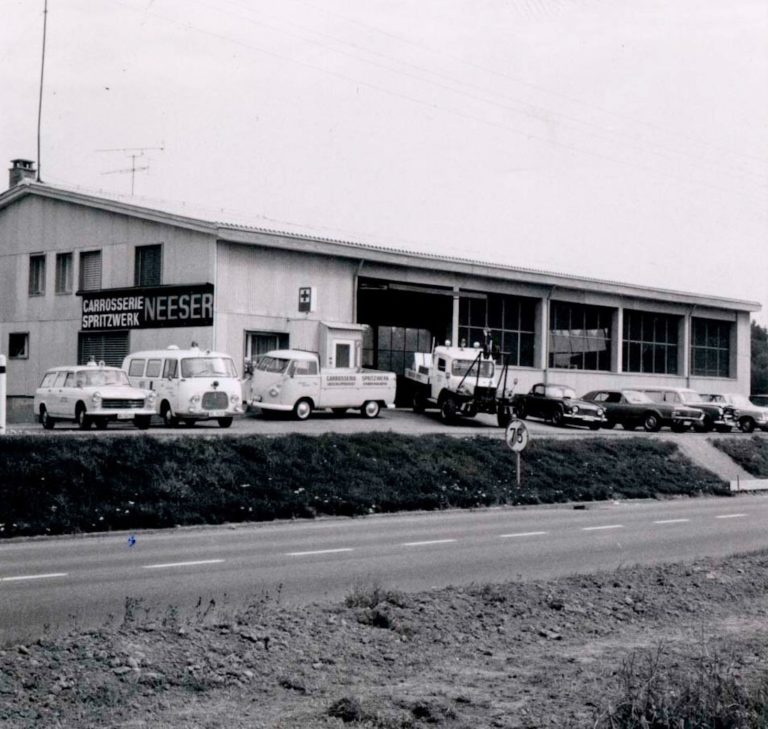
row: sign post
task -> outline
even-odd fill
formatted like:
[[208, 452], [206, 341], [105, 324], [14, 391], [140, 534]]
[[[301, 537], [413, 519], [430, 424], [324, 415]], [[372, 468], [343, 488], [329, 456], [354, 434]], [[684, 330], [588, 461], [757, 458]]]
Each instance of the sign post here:
[[0, 355], [0, 435], [6, 435], [6, 394], [7, 390], [6, 383], [6, 356], [1, 354]]
[[516, 484], [518, 488], [521, 486], [521, 453], [527, 446], [529, 442], [529, 433], [525, 424], [522, 420], [513, 419], [508, 425], [505, 432], [505, 439], [508, 446], [516, 455]]

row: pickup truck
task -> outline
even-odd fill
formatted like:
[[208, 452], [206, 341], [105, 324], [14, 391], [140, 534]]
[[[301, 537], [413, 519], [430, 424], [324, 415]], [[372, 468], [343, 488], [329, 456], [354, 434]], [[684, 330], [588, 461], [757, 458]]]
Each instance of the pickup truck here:
[[301, 350], [273, 350], [258, 358], [254, 364], [250, 384], [250, 407], [265, 414], [273, 412], [292, 412], [296, 420], [307, 420], [315, 409], [330, 409], [338, 415], [350, 409], [358, 409], [365, 418], [376, 418], [382, 407], [394, 407], [396, 384], [396, 375], [391, 372], [350, 368], [321, 368], [318, 354]]

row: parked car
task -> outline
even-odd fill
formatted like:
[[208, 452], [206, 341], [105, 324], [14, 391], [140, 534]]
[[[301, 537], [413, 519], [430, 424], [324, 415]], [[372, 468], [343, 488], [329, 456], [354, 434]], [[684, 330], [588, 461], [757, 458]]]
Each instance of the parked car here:
[[542, 418], [549, 421], [558, 426], [569, 424], [588, 426], [591, 430], [598, 430], [606, 421], [603, 407], [593, 402], [578, 399], [574, 390], [570, 387], [564, 385], [539, 383], [533, 386], [528, 394], [514, 395], [512, 402], [512, 409], [515, 416], [520, 418], [533, 417]]
[[688, 388], [658, 387], [656, 388], [646, 388], [642, 390], [654, 401], [660, 403], [664, 402], [674, 405], [686, 405], [701, 410], [704, 415], [703, 419], [694, 425], [695, 429], [706, 433], [714, 429], [720, 432], [730, 432], [735, 424], [734, 407], [724, 404], [707, 402], [699, 393]]
[[702, 395], [711, 402], [730, 406], [734, 408], [734, 418], [738, 426], [743, 432], [751, 433], [756, 427], [768, 432], [768, 408], [759, 406], [754, 404], [744, 395], [735, 393], [727, 393], [725, 394], [714, 394]]
[[626, 430], [633, 430], [638, 427], [642, 427], [649, 432], [655, 432], [664, 427], [669, 427], [676, 432], [682, 432], [688, 429], [695, 423], [701, 422], [704, 416], [701, 410], [682, 405], [674, 405], [670, 403], [656, 402], [644, 393], [637, 390], [626, 389], [624, 390], [595, 390], [584, 395], [583, 399], [597, 404], [605, 409], [606, 421], [603, 427], [610, 429], [619, 424]]
[[93, 424], [99, 429], [105, 429], [110, 421], [131, 421], [140, 429], [149, 428], [155, 409], [155, 393], [130, 386], [126, 373], [119, 368], [105, 366], [101, 363], [91, 362], [84, 366], [67, 366], [55, 367], [48, 370], [34, 396], [34, 411], [45, 429], [52, 429], [57, 421], [64, 420], [74, 421], [82, 429], [87, 431]]

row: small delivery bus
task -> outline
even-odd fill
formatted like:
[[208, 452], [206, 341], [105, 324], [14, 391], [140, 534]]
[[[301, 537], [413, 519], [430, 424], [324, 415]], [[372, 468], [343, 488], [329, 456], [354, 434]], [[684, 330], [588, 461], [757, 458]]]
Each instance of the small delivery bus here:
[[156, 392], [156, 411], [167, 426], [177, 426], [181, 423], [190, 425], [197, 421], [215, 419], [221, 428], [227, 428], [232, 424], [234, 416], [242, 413], [241, 385], [233, 359], [228, 354], [201, 349], [195, 346], [185, 351], [172, 344], [167, 349], [137, 352], [128, 355], [123, 362], [122, 369], [126, 371], [131, 385]]

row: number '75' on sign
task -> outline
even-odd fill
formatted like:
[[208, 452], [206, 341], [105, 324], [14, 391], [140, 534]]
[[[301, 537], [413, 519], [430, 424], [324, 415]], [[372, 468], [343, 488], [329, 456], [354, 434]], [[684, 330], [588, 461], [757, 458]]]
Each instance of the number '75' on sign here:
[[512, 420], [508, 425], [505, 434], [505, 439], [508, 446], [512, 451], [518, 452], [522, 451], [527, 447], [529, 440], [529, 434], [526, 426], [521, 420]]

